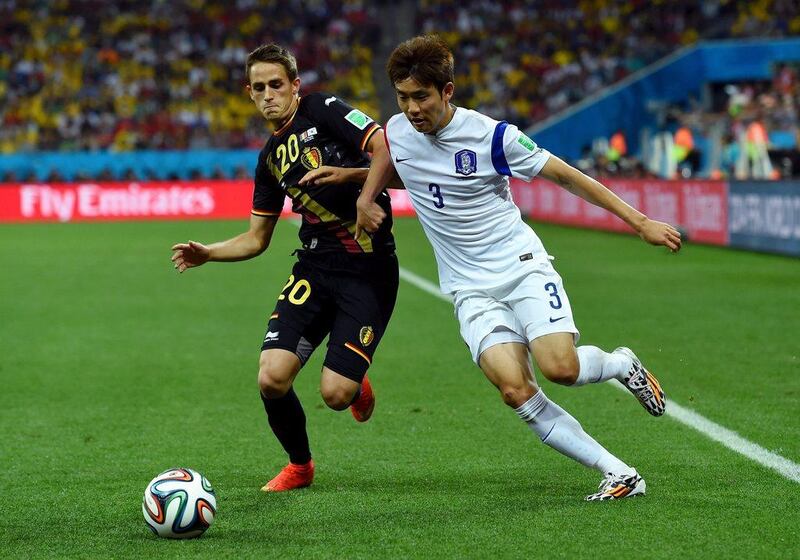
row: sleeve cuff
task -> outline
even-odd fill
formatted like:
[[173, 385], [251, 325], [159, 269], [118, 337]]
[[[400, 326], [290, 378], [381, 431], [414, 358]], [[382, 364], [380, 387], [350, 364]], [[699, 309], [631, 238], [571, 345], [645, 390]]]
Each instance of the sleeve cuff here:
[[281, 212], [279, 210], [278, 212], [255, 209], [256, 208], [252, 209], [251, 210], [251, 214], [254, 215], [266, 217], [271, 217], [280, 216]]
[[370, 139], [375, 132], [381, 129], [380, 125], [374, 122], [369, 129], [368, 129], [363, 138], [360, 147], [361, 151], [366, 151], [366, 147]]

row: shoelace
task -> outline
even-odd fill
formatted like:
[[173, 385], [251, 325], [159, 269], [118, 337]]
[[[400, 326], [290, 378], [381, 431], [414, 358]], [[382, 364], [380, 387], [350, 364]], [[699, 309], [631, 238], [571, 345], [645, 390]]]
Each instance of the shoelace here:
[[598, 487], [598, 491], [603, 491], [609, 487], [613, 483], [615, 478], [613, 473], [607, 473], [603, 479]]

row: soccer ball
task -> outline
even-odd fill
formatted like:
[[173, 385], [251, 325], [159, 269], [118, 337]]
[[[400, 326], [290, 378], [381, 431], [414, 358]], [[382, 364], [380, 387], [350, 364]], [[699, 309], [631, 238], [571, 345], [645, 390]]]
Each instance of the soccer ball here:
[[181, 539], [200, 537], [213, 522], [216, 512], [216, 496], [210, 482], [198, 472], [187, 468], [175, 468], [163, 472], [154, 478], [145, 489], [142, 507], [145, 522], [155, 534], [161, 537]]

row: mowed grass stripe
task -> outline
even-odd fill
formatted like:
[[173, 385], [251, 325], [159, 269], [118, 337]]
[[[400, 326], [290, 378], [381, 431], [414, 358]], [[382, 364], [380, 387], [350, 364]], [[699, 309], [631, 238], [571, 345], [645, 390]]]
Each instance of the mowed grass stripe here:
[[[755, 443], [744, 438], [734, 431], [724, 427], [687, 408], [680, 405], [670, 398], [665, 414], [677, 421], [697, 431], [731, 450], [744, 456], [763, 466], [773, 470], [790, 480], [800, 483], [800, 465], [778, 454], [772, 452]], [[400, 266], [400, 277], [428, 294], [444, 301], [451, 302], [451, 298], [442, 293], [435, 284]], [[627, 389], [618, 382], [611, 385], [627, 393]]]

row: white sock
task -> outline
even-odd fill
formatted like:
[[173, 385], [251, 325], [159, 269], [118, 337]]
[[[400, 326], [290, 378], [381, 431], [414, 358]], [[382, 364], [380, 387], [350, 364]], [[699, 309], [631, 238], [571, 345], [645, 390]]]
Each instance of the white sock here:
[[559, 406], [549, 400], [540, 389], [535, 395], [515, 410], [520, 417], [546, 445], [588, 467], [604, 473], [625, 474], [632, 473], [633, 469], [610, 453], [583, 430], [579, 422]]
[[632, 364], [631, 358], [621, 354], [605, 352], [596, 346], [579, 346], [577, 350], [579, 361], [579, 375], [573, 386], [578, 386], [593, 383], [605, 382], [611, 379], [617, 379], [621, 381], [628, 372]]

